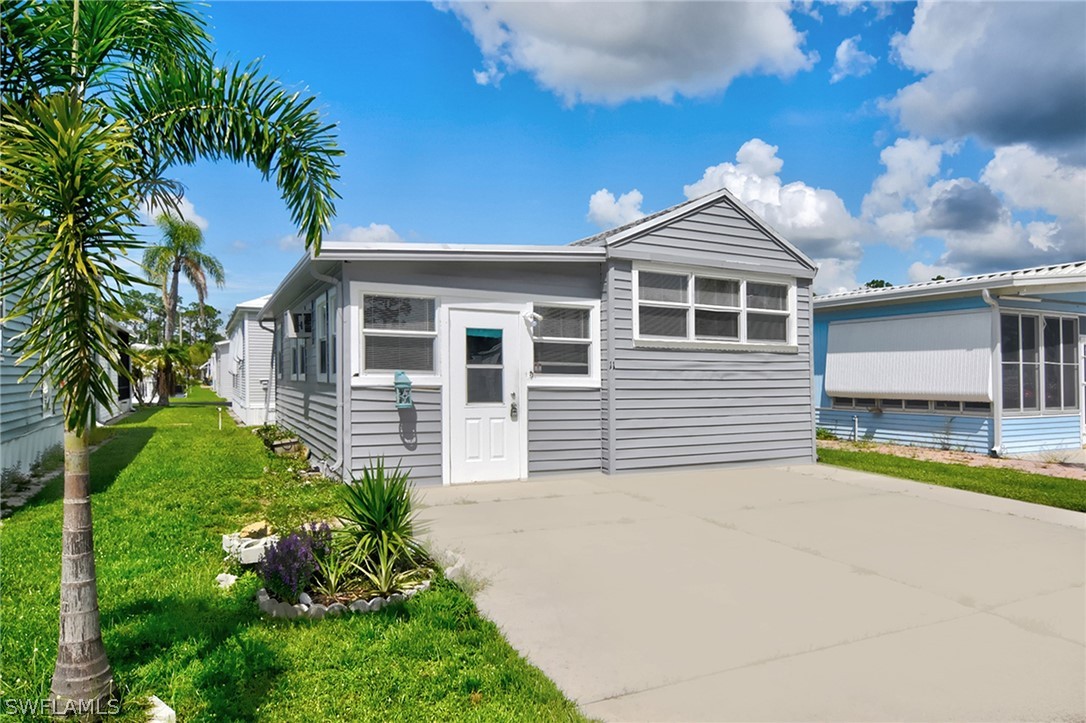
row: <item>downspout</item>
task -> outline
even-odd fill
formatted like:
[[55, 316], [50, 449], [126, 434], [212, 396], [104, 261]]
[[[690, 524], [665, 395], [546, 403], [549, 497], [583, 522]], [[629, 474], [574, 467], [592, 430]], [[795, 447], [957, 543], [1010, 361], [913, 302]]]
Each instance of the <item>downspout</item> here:
[[1002, 447], [1002, 421], [1003, 403], [1002, 396], [1001, 337], [1001, 327], [1000, 312], [998, 302], [993, 299], [988, 289], [981, 289], [982, 300], [992, 309], [991, 331], [994, 342], [992, 346], [992, 410], [993, 442], [990, 454], [995, 457], [1000, 456]]
[[340, 279], [317, 272], [312, 264], [308, 267], [312, 278], [337, 287], [337, 304], [335, 321], [337, 332], [337, 347], [336, 352], [338, 356], [336, 374], [336, 412], [337, 458], [330, 464], [330, 469], [339, 471], [342, 479], [347, 480], [346, 447], [348, 420], [343, 419], [347, 408], [344, 400], [350, 389], [350, 385], [343, 382], [345, 378], [349, 381], [349, 364], [343, 364], [344, 350], [349, 349], [342, 311], [345, 299], [343, 273]]
[[[278, 370], [276, 367], [277, 356], [274, 352], [274, 345], [271, 360], [271, 368], [269, 372], [268, 382], [264, 390], [265, 404], [264, 423], [270, 424], [270, 408], [273, 401], [272, 394], [272, 389], [275, 385], [276, 377]], [[262, 329], [271, 333], [274, 341], [276, 339], [275, 328], [268, 329], [263, 319], [258, 319], [258, 326]], [[280, 346], [282, 342], [280, 339]]]

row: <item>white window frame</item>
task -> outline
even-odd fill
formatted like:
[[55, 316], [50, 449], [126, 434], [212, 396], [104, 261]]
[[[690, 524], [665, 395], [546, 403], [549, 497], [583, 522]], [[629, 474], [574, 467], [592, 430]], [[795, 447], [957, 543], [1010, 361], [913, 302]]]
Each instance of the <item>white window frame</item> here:
[[[314, 301], [313, 328], [313, 338], [316, 360], [316, 378], [318, 383], [325, 383], [329, 382], [330, 358], [329, 330], [328, 313], [328, 301], [326, 293], [322, 293]], [[321, 361], [324, 361], [324, 371], [321, 371]], [[323, 355], [321, 348], [323, 342], [324, 350]]]
[[[631, 291], [633, 338], [635, 346], [674, 348], [692, 348], [725, 351], [754, 351], [788, 353], [798, 353], [797, 283], [794, 277], [732, 272], [723, 273], [707, 270], [658, 264], [644, 265], [634, 265]], [[640, 332], [640, 272], [685, 276], [687, 280], [687, 299], [686, 303], [648, 301], [643, 303], [650, 306], [685, 308], [687, 312], [687, 337], [642, 336]], [[735, 340], [722, 340], [702, 339], [695, 337], [695, 309], [738, 313], [739, 337]], [[739, 307], [714, 306], [696, 303], [695, 277], [739, 282]], [[787, 316], [786, 340], [782, 342], [747, 340], [747, 323], [748, 313]], [[747, 282], [772, 284], [787, 287], [786, 310], [749, 308], [747, 304]]]
[[534, 341], [550, 341], [574, 343], [584, 343], [584, 339], [564, 339], [531, 335], [531, 355], [529, 359], [528, 388], [599, 388], [601, 384], [600, 344], [601, 336], [600, 311], [601, 305], [599, 300], [558, 301], [540, 300], [532, 304], [533, 313], [536, 306], [589, 310], [588, 371], [587, 375], [569, 375], [534, 373]]
[[[431, 295], [395, 290], [363, 289], [357, 295], [357, 308], [359, 336], [359, 353], [358, 366], [360, 379], [375, 382], [392, 378], [396, 370], [366, 369], [366, 336], [431, 338], [432, 342], [432, 370], [404, 370], [413, 380], [417, 377], [432, 379], [440, 376], [440, 370], [438, 337], [440, 332], [440, 298], [435, 295]], [[365, 299], [369, 296], [378, 296], [433, 301], [433, 331], [385, 329], [367, 329], [365, 325]]]
[[[1046, 363], [1044, 348], [1044, 329], [1046, 317], [1059, 319], [1061, 325], [1066, 320], [1071, 320], [1077, 337], [1074, 341], [1077, 349], [1082, 333], [1077, 315], [1041, 310], [1026, 310], [1003, 306], [1000, 310], [1000, 334], [1002, 335], [1002, 315], [1010, 315], [1022, 318], [1028, 317], [1036, 319], [1037, 369], [1037, 408], [1007, 408], [1003, 398], [1001, 412], [1004, 417], [1069, 416], [1081, 413], [1083, 401], [1081, 389], [1076, 390], [1076, 405], [1072, 407], [1062, 406], [1062, 397], [1060, 407], [1047, 407], [1045, 396]], [[1021, 336], [1021, 322], [1019, 322], [1019, 356], [1017, 362], [1005, 362], [1002, 358], [1002, 336], [999, 339], [1000, 347], [999, 374], [996, 383], [1003, 385], [1004, 366], [1013, 363], [1019, 367], [1019, 396], [1022, 397], [1022, 380], [1021, 369], [1026, 363], [1022, 361]], [[1082, 374], [1079, 356], [1076, 351], [1075, 362], [1076, 369], [1074, 377], [1080, 382]], [[1061, 361], [1059, 366], [1061, 375], [1067, 363]]]

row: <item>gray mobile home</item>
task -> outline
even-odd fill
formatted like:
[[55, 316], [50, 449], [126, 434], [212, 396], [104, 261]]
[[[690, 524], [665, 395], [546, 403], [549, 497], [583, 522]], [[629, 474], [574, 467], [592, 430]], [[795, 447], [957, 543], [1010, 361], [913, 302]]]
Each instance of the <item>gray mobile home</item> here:
[[410, 468], [419, 485], [521, 479], [538, 474], [592, 470], [610, 473], [667, 467], [799, 463], [814, 461], [810, 315], [813, 263], [756, 217], [727, 191], [719, 191], [568, 246], [471, 246], [326, 243], [319, 256], [305, 255], [270, 297], [260, 316], [276, 326], [272, 369], [278, 423], [295, 430], [329, 469], [346, 476], [379, 455]]
[[267, 295], [238, 304], [232, 312], [225, 327], [228, 343], [225, 348], [216, 347], [215, 352], [219, 365], [218, 371], [221, 377], [214, 388], [231, 403], [232, 412], [247, 425], [257, 425], [275, 422], [275, 413], [272, 362], [272, 343], [273, 333], [270, 325], [262, 325], [258, 316], [269, 298]]

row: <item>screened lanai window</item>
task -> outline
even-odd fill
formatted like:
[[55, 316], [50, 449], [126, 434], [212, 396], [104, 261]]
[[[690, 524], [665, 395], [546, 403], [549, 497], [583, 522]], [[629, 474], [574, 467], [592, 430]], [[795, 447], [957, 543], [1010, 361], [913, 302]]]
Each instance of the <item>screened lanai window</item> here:
[[1078, 409], [1078, 380], [1076, 346], [1078, 335], [1078, 324], [1076, 318], [1003, 313], [1001, 317], [1001, 340], [1003, 408], [1008, 411], [1035, 412], [1057, 412]]

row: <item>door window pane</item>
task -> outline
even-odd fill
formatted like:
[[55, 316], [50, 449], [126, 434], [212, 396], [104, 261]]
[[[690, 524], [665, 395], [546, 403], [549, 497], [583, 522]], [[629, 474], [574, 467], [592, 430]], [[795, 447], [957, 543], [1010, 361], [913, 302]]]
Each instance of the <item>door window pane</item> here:
[[466, 344], [466, 363], [470, 365], [480, 364], [493, 365], [502, 365], [502, 329], [467, 329]]
[[687, 338], [687, 310], [683, 309], [639, 306], [639, 333], [643, 336], [655, 336]]
[[503, 392], [503, 369], [499, 367], [486, 367], [482, 368], [466, 368], [467, 398], [467, 403], [501, 403], [504, 397]]
[[739, 307], [739, 281], [731, 280], [695, 277], [695, 303], [705, 305], [735, 307]]
[[640, 272], [638, 276], [638, 283], [639, 299], [643, 301], [658, 301], [680, 303], [687, 303], [687, 285], [688, 277], [684, 275], [663, 274], [651, 272]]
[[699, 338], [734, 339], [738, 339], [739, 333], [739, 314], [735, 312], [720, 312], [701, 309], [695, 309], [695, 336]]

